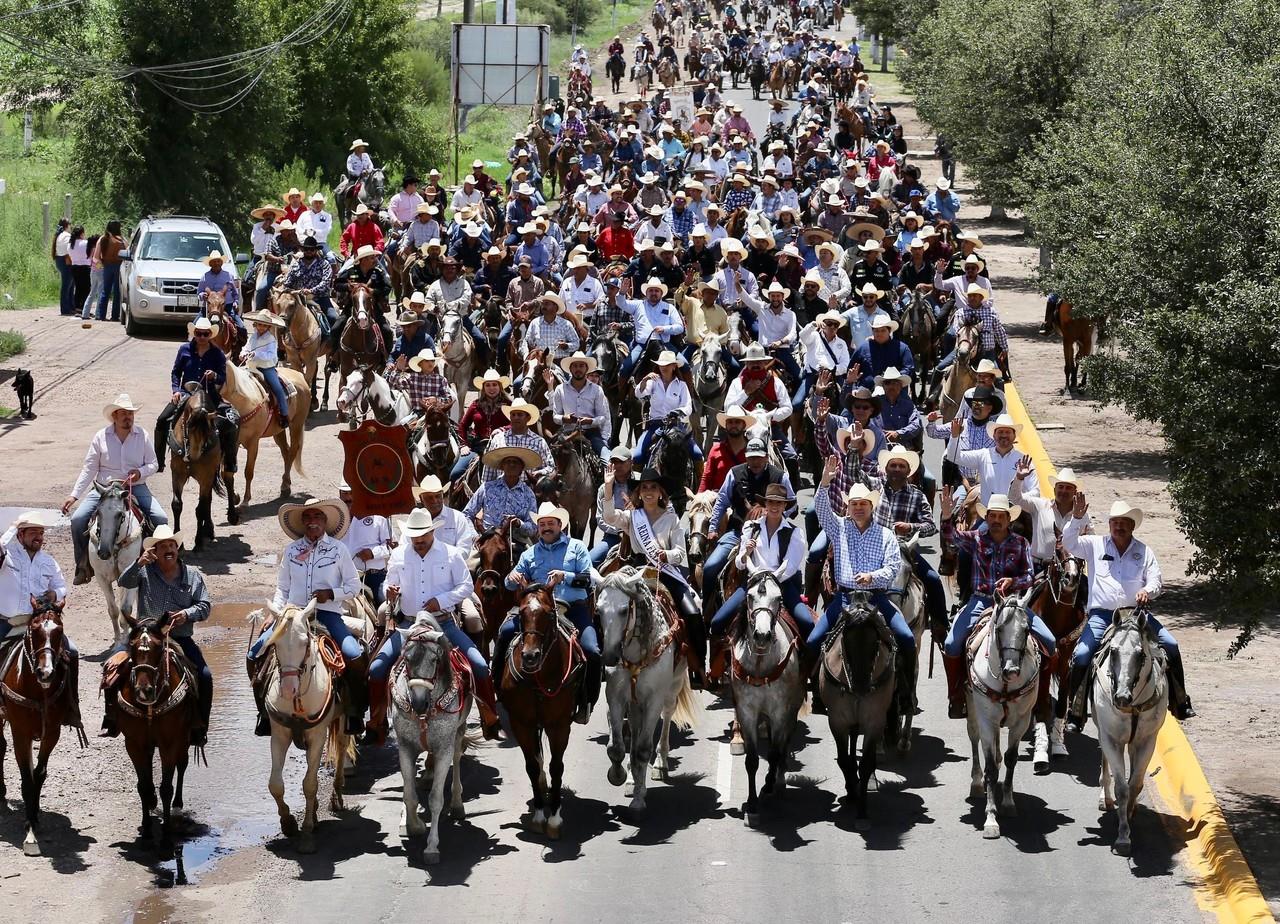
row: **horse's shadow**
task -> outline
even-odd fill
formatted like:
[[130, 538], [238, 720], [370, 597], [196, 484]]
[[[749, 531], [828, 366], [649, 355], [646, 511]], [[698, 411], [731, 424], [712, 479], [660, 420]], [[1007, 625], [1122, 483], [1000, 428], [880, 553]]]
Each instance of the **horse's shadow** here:
[[[140, 835], [135, 840], [115, 842], [111, 845], [124, 860], [147, 868], [152, 875], [153, 883], [158, 889], [188, 884], [187, 857], [185, 849], [189, 843], [205, 838], [212, 832], [210, 826], [181, 814], [175, 814], [171, 817], [175, 832], [166, 838], [161, 835], [159, 818], [154, 823], [154, 836], [148, 840]], [[209, 856], [202, 854], [198, 859], [197, 866], [202, 866]]]
[[605, 833], [619, 830], [620, 826], [607, 803], [601, 800], [580, 797], [572, 790], [566, 787], [562, 791], [563, 798], [561, 815], [563, 822], [560, 840], [550, 840], [541, 834], [527, 830], [525, 826], [527, 814], [522, 814], [519, 821], [503, 825], [503, 829], [515, 830], [517, 839], [542, 848], [544, 863], [558, 863], [580, 859], [583, 855], [583, 845]]
[[[1048, 836], [1062, 827], [1074, 822], [1074, 818], [1048, 806], [1042, 798], [1017, 789], [1015, 779], [1015, 801], [1018, 814], [1014, 816], [998, 815], [1001, 837], [1008, 840], [1022, 853], [1045, 853], [1054, 849], [1048, 842]], [[970, 810], [960, 820], [972, 826], [979, 837], [984, 826], [986, 801], [985, 796], [979, 798], [969, 797]]]
[[[41, 853], [55, 872], [62, 874], [73, 874], [89, 869], [84, 857], [91, 844], [97, 843], [96, 839], [84, 834], [73, 826], [67, 815], [42, 809], [40, 813], [40, 827], [37, 832]], [[15, 805], [10, 804], [7, 811], [0, 809], [0, 838], [20, 855], [26, 834], [26, 816], [20, 801]]]
[[[337, 817], [321, 817], [314, 830], [315, 854], [301, 854], [297, 848], [297, 839], [280, 836], [267, 843], [266, 848], [280, 858], [294, 861], [298, 868], [297, 880], [306, 881], [320, 881], [334, 879], [338, 865], [365, 854], [384, 854], [389, 852], [385, 833], [380, 821], [349, 811]], [[322, 812], [327, 804], [322, 798], [321, 807]]]
[[903, 756], [893, 747], [888, 748], [885, 755], [877, 759], [878, 767], [903, 777], [904, 788], [914, 790], [932, 788], [942, 785], [935, 772], [942, 764], [968, 761], [970, 757], [955, 751], [939, 736], [923, 734], [917, 726], [913, 733], [911, 750]]
[[[807, 826], [829, 820], [836, 798], [834, 794], [823, 786], [829, 780], [798, 774], [788, 774], [786, 788], [781, 796], [760, 794], [755, 830], [769, 837], [771, 845], [780, 852], [790, 852], [813, 843], [813, 839], [803, 837], [800, 831]], [[744, 805], [726, 811], [732, 817], [745, 821]], [[761, 771], [757, 776], [757, 783], [762, 786], [766, 765], [762, 760]]]
[[385, 847], [385, 852], [389, 857], [404, 858], [409, 866], [427, 871], [428, 877], [424, 884], [430, 886], [448, 886], [465, 885], [478, 864], [492, 858], [514, 852], [518, 849], [515, 845], [500, 843], [497, 837], [468, 819], [460, 821], [450, 819], [446, 808], [441, 817], [440, 847], [441, 863], [428, 867], [423, 860], [427, 837], [400, 838]]
[[671, 773], [667, 782], [649, 785], [646, 794], [646, 809], [638, 816], [634, 815], [627, 805], [614, 805], [613, 813], [622, 823], [634, 826], [636, 832], [623, 838], [621, 842], [628, 845], [649, 846], [668, 842], [676, 833], [704, 820], [724, 817], [725, 811], [719, 804], [719, 795], [715, 789], [702, 784], [704, 773]]
[[[253, 557], [253, 549], [239, 533], [217, 533], [199, 552], [187, 551], [185, 555], [194, 564], [198, 565], [203, 573], [210, 575], [229, 575], [232, 571], [232, 566], [246, 563]], [[278, 500], [272, 507], [279, 508]]]
[[[1144, 878], [1170, 875], [1177, 866], [1177, 856], [1196, 834], [1183, 817], [1160, 812], [1140, 802], [1131, 824], [1132, 855], [1128, 860], [1131, 872], [1135, 877]], [[1089, 836], [1080, 838], [1077, 843], [1082, 846], [1104, 847], [1111, 851], [1118, 833], [1118, 820], [1115, 812], [1109, 810], [1098, 814], [1096, 824], [1084, 826]]]
[[845, 794], [840, 797], [840, 806], [833, 820], [836, 827], [861, 837], [866, 848], [872, 850], [902, 850], [906, 834], [917, 825], [935, 823], [928, 813], [923, 797], [912, 791], [910, 784], [897, 780], [885, 781], [876, 776], [873, 780], [873, 786], [868, 794], [868, 819], [870, 827], [862, 832], [857, 829], [853, 802]]

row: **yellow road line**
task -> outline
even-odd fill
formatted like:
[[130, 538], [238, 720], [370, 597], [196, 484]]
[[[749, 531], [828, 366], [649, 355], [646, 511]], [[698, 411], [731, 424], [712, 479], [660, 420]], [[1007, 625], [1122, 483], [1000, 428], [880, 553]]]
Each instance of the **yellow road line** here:
[[[1220, 921], [1259, 924], [1275, 920], [1244, 857], [1191, 745], [1177, 720], [1170, 715], [1162, 726], [1148, 773], [1164, 806], [1185, 822], [1190, 836], [1186, 842], [1187, 863], [1197, 873], [1196, 898], [1201, 907], [1217, 916]], [[1053, 496], [1049, 477], [1056, 471], [1031, 418], [1015, 387], [1009, 383], [1004, 391], [1008, 413], [1023, 426], [1018, 442], [1020, 449], [1035, 460], [1042, 496]]]

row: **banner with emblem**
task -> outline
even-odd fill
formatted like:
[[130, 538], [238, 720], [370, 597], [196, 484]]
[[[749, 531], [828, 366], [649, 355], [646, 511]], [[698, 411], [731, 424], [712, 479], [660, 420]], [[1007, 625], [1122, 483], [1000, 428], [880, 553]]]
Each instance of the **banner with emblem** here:
[[404, 425], [386, 426], [372, 419], [361, 423], [357, 429], [339, 432], [339, 438], [343, 444], [345, 456], [343, 475], [352, 492], [352, 513], [354, 517], [385, 516], [408, 513], [414, 508], [414, 467], [407, 449], [408, 430]]
[[669, 116], [672, 120], [680, 118], [683, 130], [688, 130], [693, 122], [696, 109], [693, 98], [693, 88], [686, 86], [672, 87], [667, 93], [667, 98], [669, 102]]

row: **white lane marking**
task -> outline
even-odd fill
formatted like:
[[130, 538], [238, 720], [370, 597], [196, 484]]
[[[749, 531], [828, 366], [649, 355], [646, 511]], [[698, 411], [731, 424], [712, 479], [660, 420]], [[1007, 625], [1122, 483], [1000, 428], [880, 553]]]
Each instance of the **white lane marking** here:
[[728, 805], [731, 797], [732, 785], [733, 758], [729, 744], [721, 743], [718, 748], [718, 754], [716, 780], [716, 785], [719, 801], [722, 805]]

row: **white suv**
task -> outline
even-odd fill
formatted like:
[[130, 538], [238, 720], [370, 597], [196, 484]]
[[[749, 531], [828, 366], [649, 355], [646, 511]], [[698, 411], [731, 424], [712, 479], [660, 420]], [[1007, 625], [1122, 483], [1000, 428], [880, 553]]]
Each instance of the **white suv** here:
[[[121, 285], [125, 327], [128, 334], [138, 335], [146, 325], [183, 325], [199, 313], [198, 285], [208, 266], [201, 260], [215, 249], [226, 255], [230, 252], [225, 236], [217, 224], [207, 218], [187, 216], [145, 217], [133, 232], [121, 271]], [[248, 263], [247, 255], [237, 254], [234, 263]], [[234, 277], [238, 273], [233, 265], [226, 265]]]

